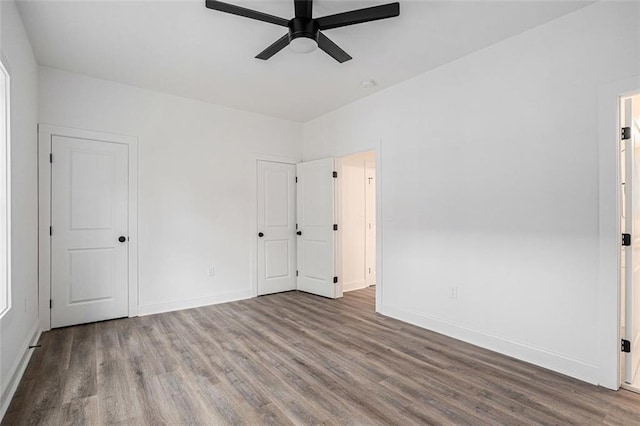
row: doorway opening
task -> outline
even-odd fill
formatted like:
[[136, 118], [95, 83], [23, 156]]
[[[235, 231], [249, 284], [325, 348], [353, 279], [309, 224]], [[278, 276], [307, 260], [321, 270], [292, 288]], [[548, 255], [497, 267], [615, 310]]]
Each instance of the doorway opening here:
[[381, 300], [381, 289], [377, 277], [377, 261], [381, 254], [377, 254], [376, 239], [377, 189], [376, 178], [376, 151], [368, 151], [337, 158], [330, 157], [306, 161], [297, 164], [257, 159], [257, 213], [255, 246], [256, 276], [255, 296], [295, 290], [333, 299], [342, 298], [346, 292], [375, 311], [377, 301]]
[[620, 308], [622, 348], [620, 364], [621, 382], [625, 388], [635, 391], [640, 393], [640, 238], [640, 92], [635, 95], [620, 97], [620, 198], [621, 202], [620, 209], [622, 241], [622, 250], [620, 258], [620, 280], [621, 284], [620, 295]]
[[337, 256], [338, 274], [341, 278], [342, 294], [353, 292], [351, 296], [373, 303], [372, 309], [375, 310], [375, 294], [377, 257], [376, 252], [376, 151], [368, 151], [342, 157], [337, 159], [338, 178], [337, 198], [339, 231], [337, 245]]

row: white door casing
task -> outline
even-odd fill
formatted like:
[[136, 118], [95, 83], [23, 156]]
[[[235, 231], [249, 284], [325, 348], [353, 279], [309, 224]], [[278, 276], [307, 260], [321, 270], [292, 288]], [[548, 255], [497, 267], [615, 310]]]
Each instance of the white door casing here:
[[640, 162], [640, 134], [633, 124], [632, 101], [630, 97], [625, 101], [622, 127], [629, 127], [631, 131], [631, 137], [625, 141], [625, 165], [623, 169], [625, 173], [625, 230], [631, 237], [631, 245], [625, 248], [625, 255], [624, 270], [626, 275], [624, 279], [625, 287], [625, 307], [624, 338], [631, 343], [631, 351], [625, 356], [625, 381], [630, 384], [637, 373], [640, 362]]
[[56, 163], [52, 165], [51, 194], [51, 221], [53, 232], [51, 238], [51, 321], [53, 327], [58, 327], [128, 316], [128, 145], [94, 140], [54, 136], [52, 140], [52, 153]]
[[258, 295], [262, 295], [296, 289], [296, 236], [295, 232], [296, 210], [295, 200], [296, 184], [295, 180], [296, 170], [296, 165], [267, 161], [257, 161], [257, 221], [258, 239], [257, 243]]
[[333, 281], [336, 276], [335, 245], [335, 232], [333, 226], [335, 222], [335, 199], [334, 158], [326, 158], [297, 164], [297, 222], [298, 226], [297, 251], [298, 271], [297, 286], [298, 290], [330, 298], [338, 297], [338, 285]]
[[[137, 137], [43, 124], [38, 125], [38, 185], [39, 199], [38, 203], [39, 229], [39, 267], [38, 282], [40, 327], [43, 331], [52, 328], [52, 311], [51, 306], [60, 307], [60, 302], [52, 301], [52, 289], [52, 278], [59, 273], [59, 269], [54, 271], [53, 264], [53, 245], [63, 241], [54, 239], [65, 226], [56, 225], [58, 229], [53, 229], [53, 235], [49, 235], [52, 227], [52, 196], [54, 167], [62, 165], [59, 160], [65, 160], [57, 151], [52, 163], [54, 144], [67, 139], [75, 142], [83, 140], [100, 144], [120, 146], [112, 154], [118, 156], [117, 152], [124, 149], [127, 153], [123, 172], [128, 186], [126, 190], [126, 227], [123, 234], [116, 235], [116, 240], [121, 235], [130, 238], [124, 242], [126, 254], [126, 285], [124, 298], [125, 308], [119, 307], [120, 311], [114, 315], [134, 317], [138, 315], [138, 257], [137, 248], [138, 160]], [[97, 295], [91, 295], [91, 288], [81, 290], [77, 289], [71, 298], [67, 292], [64, 296], [68, 300], [73, 300], [72, 307], [77, 308], [84, 303], [91, 305], [98, 311], [104, 310], [104, 306], [100, 307], [107, 299], [91, 303], [87, 300]], [[76, 215], [81, 213], [85, 218], [77, 217], [74, 228], [91, 228], [86, 220], [93, 206], [89, 206], [87, 210], [80, 207]], [[94, 265], [99, 269], [98, 253], [91, 253], [88, 249], [87, 254], [93, 254]], [[88, 198], [81, 195], [83, 189], [76, 186], [76, 198]], [[82, 172], [87, 173], [87, 167], [83, 169], [79, 164], [75, 176]], [[71, 195], [71, 180], [68, 184], [69, 197]], [[74, 258], [77, 267], [81, 255]], [[94, 194], [89, 193], [88, 197], [96, 198]], [[71, 229], [71, 224], [68, 220], [67, 229]], [[119, 304], [123, 298], [118, 295]], [[109, 242], [104, 248], [115, 243]], [[118, 201], [122, 205], [122, 195]], [[62, 323], [54, 323], [54, 328]], [[77, 320], [81, 322], [94, 319]], [[58, 196], [53, 202], [58, 203]], [[104, 213], [103, 216], [97, 220], [104, 220]], [[122, 170], [121, 162], [118, 170]], [[76, 250], [76, 254], [83, 250]], [[90, 231], [82, 229], [77, 231]]]
[[[627, 163], [626, 143], [622, 140], [619, 141], [620, 156], [619, 160], [620, 170], [620, 233], [624, 234], [627, 233], [627, 200], [630, 195], [627, 192], [626, 182], [628, 175], [626, 171]], [[626, 301], [625, 297], [627, 290], [626, 285], [627, 281], [626, 264], [627, 247], [623, 244], [619, 246], [620, 254], [620, 338], [626, 339], [625, 331], [626, 313]], [[626, 359], [626, 353], [620, 352], [620, 384], [626, 382], [626, 373], [625, 369]], [[621, 115], [619, 124], [624, 123], [624, 119]]]

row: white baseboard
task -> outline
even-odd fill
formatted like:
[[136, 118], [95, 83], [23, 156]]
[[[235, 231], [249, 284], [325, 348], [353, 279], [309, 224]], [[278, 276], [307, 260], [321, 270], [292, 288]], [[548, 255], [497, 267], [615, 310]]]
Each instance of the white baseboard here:
[[516, 342], [508, 339], [449, 323], [440, 319], [429, 317], [403, 309], [383, 304], [379, 312], [384, 315], [478, 346], [487, 349], [569, 376], [592, 384], [597, 385], [599, 380], [599, 370], [598, 366], [560, 354], [520, 342]]
[[22, 345], [23, 350], [20, 356], [15, 361], [13, 366], [9, 371], [8, 378], [6, 382], [1, 383], [0, 392], [0, 421], [2, 420], [8, 409], [12, 399], [29, 362], [34, 349], [29, 349], [29, 346], [35, 345], [39, 339], [41, 332], [39, 328], [39, 323], [37, 320], [29, 334], [28, 332], [27, 338]]
[[343, 292], [347, 292], [352, 291], [363, 289], [367, 287], [366, 281], [364, 280], [358, 280], [360, 281], [355, 281], [345, 282], [343, 286]]
[[251, 298], [251, 289], [229, 292], [204, 297], [182, 300], [170, 301], [139, 306], [138, 315], [141, 316], [173, 311], [193, 308], [223, 303]]

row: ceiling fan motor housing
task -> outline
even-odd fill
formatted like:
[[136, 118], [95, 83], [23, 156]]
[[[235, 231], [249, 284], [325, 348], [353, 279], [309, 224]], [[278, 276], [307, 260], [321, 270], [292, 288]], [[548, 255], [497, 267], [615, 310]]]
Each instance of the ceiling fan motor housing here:
[[315, 20], [303, 18], [294, 18], [289, 21], [289, 42], [297, 38], [303, 37], [312, 39], [317, 42], [319, 29], [317, 22]]

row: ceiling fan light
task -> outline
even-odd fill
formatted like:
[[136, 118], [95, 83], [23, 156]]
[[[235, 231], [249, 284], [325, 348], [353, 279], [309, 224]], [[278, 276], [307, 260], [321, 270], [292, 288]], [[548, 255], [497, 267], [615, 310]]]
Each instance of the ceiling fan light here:
[[316, 50], [317, 46], [317, 42], [311, 38], [303, 37], [299, 37], [292, 40], [289, 45], [292, 50], [298, 53], [307, 54], [305, 53], [310, 53]]

